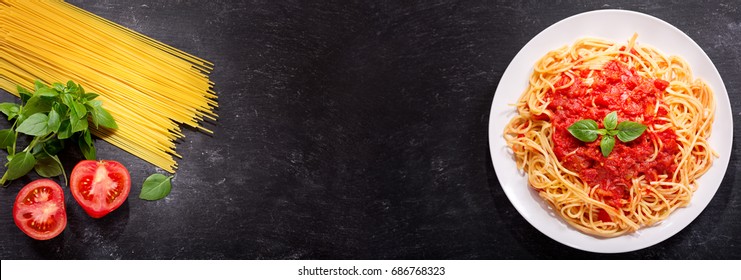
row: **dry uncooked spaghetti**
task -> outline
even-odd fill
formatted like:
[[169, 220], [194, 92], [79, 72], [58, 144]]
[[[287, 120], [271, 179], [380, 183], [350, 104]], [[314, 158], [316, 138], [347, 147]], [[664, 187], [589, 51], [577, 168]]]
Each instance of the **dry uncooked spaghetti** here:
[[[581, 231], [598, 236], [609, 237], [618, 236], [661, 221], [678, 208], [687, 205], [697, 187], [696, 180], [709, 169], [716, 154], [707, 143], [715, 113], [714, 96], [708, 85], [698, 79], [694, 79], [687, 63], [678, 56], [666, 56], [650, 46], [637, 44], [635, 35], [626, 45], [595, 38], [580, 39], [572, 45], [549, 52], [536, 63], [527, 88], [516, 105], [518, 113], [505, 128], [504, 136], [515, 157], [518, 167], [527, 173], [530, 185], [547, 201], [564, 220]], [[624, 143], [617, 141], [612, 152], [607, 157], [600, 152], [600, 140], [589, 143], [581, 142], [568, 132], [567, 127], [581, 119], [594, 119], [600, 123], [609, 112], [616, 112], [620, 120], [642, 123], [649, 128], [634, 141]]]
[[26, 1], [0, 0], [0, 88], [17, 95], [16, 85], [32, 89], [34, 80], [40, 80], [48, 84], [59, 81], [75, 80], [89, 91], [100, 94], [99, 98], [114, 117], [119, 127], [116, 131], [102, 129], [94, 130], [95, 135], [169, 172], [174, 172], [177, 166], [174, 140], [183, 136], [178, 124], [184, 124], [210, 132], [199, 124], [205, 118], [215, 120], [216, 94], [212, 89], [213, 84], [208, 77], [213, 65], [206, 61], [162, 43], [62, 1]]

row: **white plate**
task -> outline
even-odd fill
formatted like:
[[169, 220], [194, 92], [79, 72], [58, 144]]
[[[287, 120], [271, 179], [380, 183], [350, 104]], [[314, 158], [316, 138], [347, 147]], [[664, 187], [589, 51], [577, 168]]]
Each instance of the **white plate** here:
[[[549, 237], [571, 247], [591, 252], [612, 253], [633, 251], [654, 245], [674, 235], [694, 220], [708, 204], [720, 185], [728, 165], [731, 151], [733, 130], [731, 109], [726, 89], [718, 72], [709, 58], [695, 42], [680, 30], [662, 20], [641, 13], [621, 10], [599, 10], [576, 15], [558, 22], [541, 32], [526, 44], [514, 58], [504, 73], [497, 88], [492, 104], [489, 123], [489, 142], [493, 165], [499, 181], [506, 195], [517, 210], [530, 224]], [[715, 120], [709, 142], [719, 155], [708, 172], [698, 180], [698, 186], [689, 206], [677, 210], [659, 224], [641, 229], [634, 233], [612, 238], [601, 238], [582, 233], [564, 222], [538, 195], [528, 184], [526, 177], [517, 168], [512, 155], [503, 138], [504, 127], [516, 113], [515, 108], [507, 104], [514, 104], [526, 87], [535, 62], [549, 51], [575, 42], [580, 37], [597, 37], [625, 43], [636, 31], [639, 35], [637, 41], [655, 47], [667, 55], [679, 55], [689, 63], [695, 77], [703, 80], [710, 85], [715, 94], [717, 106]]]

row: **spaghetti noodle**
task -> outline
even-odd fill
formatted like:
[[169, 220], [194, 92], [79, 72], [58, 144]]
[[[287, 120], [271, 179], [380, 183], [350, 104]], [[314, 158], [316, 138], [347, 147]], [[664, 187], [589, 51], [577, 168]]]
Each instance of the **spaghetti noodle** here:
[[214, 66], [206, 61], [162, 43], [62, 1], [28, 1], [0, 0], [0, 88], [17, 95], [16, 85], [31, 89], [37, 79], [49, 84], [58, 81], [75, 80], [88, 90], [100, 94], [99, 99], [115, 119], [119, 127], [115, 130], [96, 129], [92, 132], [99, 137], [169, 172], [174, 172], [177, 166], [174, 156], [180, 157], [175, 151], [174, 140], [183, 137], [179, 124], [183, 124], [209, 132], [200, 125], [204, 118], [214, 120], [217, 116], [213, 111], [217, 107], [216, 94], [212, 89], [213, 85], [208, 76]]
[[[637, 33], [625, 45], [594, 38], [586, 38], [548, 53], [536, 63], [527, 88], [516, 104], [518, 114], [506, 126], [504, 136], [520, 169], [527, 173], [530, 184], [555, 210], [566, 222], [583, 232], [604, 237], [612, 237], [635, 231], [642, 227], [652, 225], [664, 219], [676, 209], [687, 205], [697, 187], [696, 180], [709, 169], [716, 154], [707, 143], [715, 113], [715, 99], [709, 86], [700, 80], [694, 80], [687, 62], [676, 56], [666, 56], [650, 46], [637, 44]], [[620, 120], [638, 122], [647, 126], [647, 130], [637, 139], [626, 143], [616, 142], [613, 152], [606, 156], [600, 152], [599, 141], [590, 143], [580, 142], [566, 128], [581, 119], [601, 120], [611, 112], [616, 112]]]

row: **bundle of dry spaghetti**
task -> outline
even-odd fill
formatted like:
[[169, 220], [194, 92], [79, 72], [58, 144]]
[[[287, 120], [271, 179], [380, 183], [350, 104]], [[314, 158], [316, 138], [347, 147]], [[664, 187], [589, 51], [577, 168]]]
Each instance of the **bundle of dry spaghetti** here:
[[17, 95], [16, 84], [31, 89], [36, 79], [48, 84], [59, 81], [73, 80], [84, 86], [87, 91], [99, 94], [104, 107], [113, 115], [119, 127], [114, 131], [102, 129], [94, 130], [95, 135], [169, 172], [174, 172], [177, 166], [174, 156], [180, 157], [175, 151], [175, 140], [183, 137], [179, 125], [184, 124], [211, 133], [200, 125], [205, 118], [215, 120], [216, 95], [208, 76], [213, 67], [211, 63], [162, 43], [62, 1], [26, 1], [0, 0], [0, 88]]

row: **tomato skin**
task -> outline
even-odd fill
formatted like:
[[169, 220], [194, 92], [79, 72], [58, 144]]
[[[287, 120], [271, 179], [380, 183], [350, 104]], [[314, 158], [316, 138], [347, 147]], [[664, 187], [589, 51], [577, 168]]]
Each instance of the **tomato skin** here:
[[123, 165], [116, 161], [104, 160], [97, 161], [91, 160], [83, 160], [76, 165], [71, 174], [70, 179], [70, 189], [73, 196], [78, 203], [86, 212], [90, 216], [94, 218], [100, 218], [115, 210], [123, 204], [128, 197], [131, 186], [131, 182], [129, 172]]
[[66, 228], [67, 222], [67, 218], [64, 203], [64, 193], [61, 187], [54, 181], [47, 179], [38, 179], [24, 186], [19, 192], [14, 203], [13, 212], [14, 221], [20, 230], [30, 237], [37, 240], [47, 240], [56, 237]]

